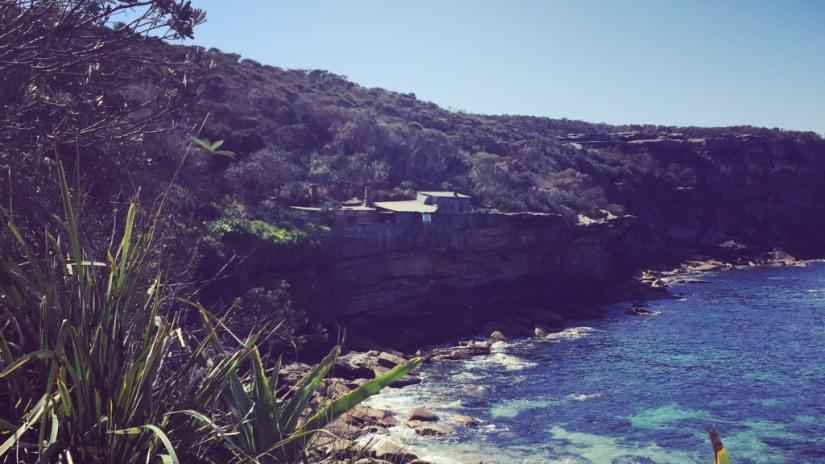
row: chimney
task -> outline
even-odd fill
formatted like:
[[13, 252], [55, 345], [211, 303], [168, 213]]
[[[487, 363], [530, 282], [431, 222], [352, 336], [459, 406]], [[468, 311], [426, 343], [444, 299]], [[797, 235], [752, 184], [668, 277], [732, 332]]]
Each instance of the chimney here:
[[368, 207], [372, 206], [372, 201], [371, 194], [370, 190], [368, 186], [365, 186], [364, 189], [363, 201], [363, 205], [364, 207]]
[[311, 183], [309, 186], [309, 190], [310, 204], [312, 205], [316, 204], [319, 200], [318, 195], [318, 188], [317, 184]]

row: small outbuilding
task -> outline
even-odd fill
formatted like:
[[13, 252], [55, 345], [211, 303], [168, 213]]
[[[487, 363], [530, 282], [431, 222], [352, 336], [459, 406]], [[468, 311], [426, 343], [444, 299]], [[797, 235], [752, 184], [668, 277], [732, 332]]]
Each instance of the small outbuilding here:
[[451, 191], [419, 191], [416, 196], [416, 200], [421, 203], [428, 205], [433, 205], [437, 206], [439, 214], [449, 215], [452, 214], [467, 214], [471, 212], [471, 198], [470, 196]]

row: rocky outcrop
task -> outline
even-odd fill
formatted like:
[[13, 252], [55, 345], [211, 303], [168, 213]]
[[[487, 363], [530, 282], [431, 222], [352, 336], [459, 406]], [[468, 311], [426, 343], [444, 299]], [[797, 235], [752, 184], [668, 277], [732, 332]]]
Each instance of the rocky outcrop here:
[[[288, 279], [295, 302], [329, 327], [346, 326], [350, 347], [364, 350], [387, 347], [412, 350], [428, 344], [497, 330], [505, 336], [527, 336], [559, 326], [564, 319], [593, 317], [592, 303], [618, 297], [660, 295], [669, 282], [666, 275], [643, 275], [643, 288], [632, 283], [640, 270], [653, 267], [668, 268], [697, 257], [704, 257], [700, 270], [713, 270], [722, 263], [760, 262], [759, 255], [780, 248], [799, 258], [821, 257], [825, 251], [825, 145], [820, 138], [767, 131], [754, 136], [735, 131], [687, 128], [684, 133], [631, 131], [619, 133], [571, 135], [561, 140], [599, 163], [638, 161], [638, 172], [604, 169], [603, 177], [596, 180], [607, 199], [628, 214], [618, 216], [604, 210], [601, 217], [578, 216], [578, 224], [554, 214], [505, 214], [492, 211], [471, 214], [448, 224], [420, 224], [400, 235], [390, 224], [353, 225], [344, 231], [333, 228], [332, 237], [324, 247], [257, 251], [239, 278], [247, 285], [269, 286], [279, 279]], [[781, 257], [765, 257], [762, 261], [781, 262]]]
[[[581, 301], [583, 294], [596, 301], [606, 288], [627, 278], [634, 269], [624, 234], [635, 219], [628, 217], [587, 225], [570, 225], [551, 215], [509, 215], [480, 213], [463, 227], [420, 226], [408, 236], [370, 239], [367, 233], [357, 236], [343, 236], [336, 240], [335, 259], [331, 264], [330, 278], [335, 282], [332, 301], [320, 305], [328, 309], [321, 314], [329, 320], [344, 320], [355, 334], [369, 334], [372, 343], [410, 348], [467, 335], [469, 326], [479, 330], [488, 321], [504, 320], [498, 334], [507, 335], [507, 326], [524, 325], [528, 334], [532, 332], [535, 320], [514, 321], [513, 310], [552, 311], [545, 319], [558, 321], [560, 313], [569, 313], [573, 306], [561, 303], [566, 300]], [[511, 335], [520, 335], [516, 329]]]

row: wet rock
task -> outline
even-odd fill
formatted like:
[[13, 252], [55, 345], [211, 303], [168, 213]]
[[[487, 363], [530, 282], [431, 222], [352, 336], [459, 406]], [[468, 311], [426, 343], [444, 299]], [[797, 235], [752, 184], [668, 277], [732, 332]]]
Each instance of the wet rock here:
[[373, 368], [375, 364], [374, 358], [380, 353], [372, 351], [366, 352], [350, 352], [337, 358], [332, 371], [332, 375], [350, 380], [361, 378], [374, 378]]
[[453, 416], [451, 420], [456, 424], [464, 426], [476, 426], [481, 425], [481, 420], [469, 416], [463, 415], [457, 415]]
[[[408, 374], [389, 385], [390, 388], [400, 388], [420, 383], [423, 381], [416, 373], [410, 373]], [[386, 367], [380, 366], [376, 366], [373, 370], [375, 377], [378, 377], [384, 374], [391, 369]]]
[[489, 339], [495, 341], [503, 341], [507, 339], [507, 337], [501, 332], [497, 330], [495, 331], [494, 331], [490, 334]]
[[377, 356], [376, 361], [377, 365], [388, 368], [392, 368], [398, 365], [406, 364], [407, 360], [403, 357], [392, 353], [382, 352]]
[[347, 440], [354, 440], [363, 435], [364, 431], [358, 426], [348, 423], [345, 418], [340, 418], [325, 427], [325, 430], [332, 436]]
[[361, 426], [374, 425], [385, 428], [397, 425], [398, 421], [390, 411], [383, 410], [374, 408], [361, 404], [350, 410], [343, 418], [348, 424]]
[[432, 358], [436, 360], [448, 360], [465, 359], [476, 356], [485, 355], [489, 355], [491, 351], [490, 343], [486, 341], [480, 342], [472, 341], [465, 344], [450, 348], [442, 348], [433, 351]]
[[427, 410], [423, 408], [417, 407], [412, 410], [410, 414], [409, 420], [412, 421], [428, 421], [426, 422], [438, 421], [439, 419], [437, 415], [431, 411]]
[[412, 374], [408, 374], [389, 385], [390, 388], [401, 388], [412, 385], [418, 384], [422, 382], [422, 379], [416, 375]]
[[638, 307], [634, 307], [632, 308], [625, 309], [625, 313], [629, 315], [646, 316], [654, 316], [660, 313], [655, 311], [648, 310], [644, 308]]
[[393, 463], [409, 463], [417, 458], [417, 456], [397, 442], [387, 439], [380, 442], [373, 446], [371, 450], [374, 457], [378, 459], [389, 461]]
[[417, 435], [428, 436], [446, 436], [454, 434], [455, 430], [445, 425], [431, 422], [413, 421], [407, 421], [407, 425], [415, 431]]
[[369, 368], [351, 364], [337, 360], [333, 367], [331, 375], [337, 377], [349, 380], [352, 380], [366, 378], [372, 378], [374, 375], [373, 370]]

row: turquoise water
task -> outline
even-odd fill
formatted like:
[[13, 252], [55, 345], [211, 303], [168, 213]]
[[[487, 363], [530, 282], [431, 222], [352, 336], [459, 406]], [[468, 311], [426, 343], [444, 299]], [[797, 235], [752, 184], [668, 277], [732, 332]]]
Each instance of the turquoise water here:
[[453, 414], [469, 415], [485, 421], [481, 427], [456, 427], [456, 436], [422, 440], [401, 426], [392, 432], [403, 442], [436, 462], [547, 463], [711, 463], [713, 455], [704, 429], [715, 423], [735, 463], [825, 463], [825, 265], [815, 265], [805, 268], [762, 269], [724, 272], [706, 277], [711, 283], [680, 286], [672, 289], [681, 298], [648, 302], [648, 308], [662, 313], [654, 317], [626, 316], [624, 304], [607, 307], [603, 318], [577, 323], [586, 329], [567, 331], [549, 341], [514, 340], [496, 346], [495, 355], [466, 361], [445, 362], [425, 368], [425, 383], [379, 395], [373, 404], [391, 407], [403, 414], [405, 408], [422, 405], [436, 411], [447, 424]]

